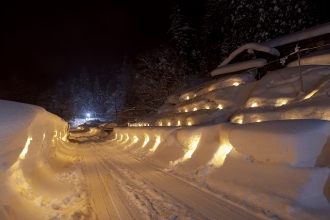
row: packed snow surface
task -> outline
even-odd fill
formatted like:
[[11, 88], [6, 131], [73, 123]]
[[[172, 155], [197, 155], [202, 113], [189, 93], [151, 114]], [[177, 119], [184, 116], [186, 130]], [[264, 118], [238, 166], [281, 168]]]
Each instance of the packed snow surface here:
[[[301, 57], [300, 61], [300, 65], [330, 65], [330, 50], [321, 50], [323, 51], [319, 51], [311, 53], [305, 56]], [[297, 60], [290, 62], [287, 66], [287, 67], [291, 67], [298, 66], [299, 64], [298, 60]]]

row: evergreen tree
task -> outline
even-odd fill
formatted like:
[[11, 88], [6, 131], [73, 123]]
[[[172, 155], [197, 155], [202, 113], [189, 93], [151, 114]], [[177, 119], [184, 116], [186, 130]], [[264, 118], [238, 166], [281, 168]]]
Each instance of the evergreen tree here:
[[171, 35], [171, 42], [173, 43], [175, 50], [179, 55], [184, 57], [187, 63], [194, 68], [198, 67], [198, 63], [200, 58], [200, 52], [198, 48], [198, 40], [196, 32], [196, 29], [190, 27], [184, 15], [183, 15], [179, 5], [176, 5], [172, 10], [172, 14], [169, 16], [172, 22], [169, 31]]

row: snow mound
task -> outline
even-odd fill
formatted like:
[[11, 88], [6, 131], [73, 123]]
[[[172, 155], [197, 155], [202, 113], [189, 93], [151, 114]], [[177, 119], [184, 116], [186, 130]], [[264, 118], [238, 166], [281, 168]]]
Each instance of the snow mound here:
[[229, 133], [229, 140], [233, 147], [240, 153], [247, 156], [252, 161], [256, 161], [264, 163], [286, 163], [296, 167], [311, 167], [315, 166], [317, 158], [319, 157], [330, 136], [330, 121], [312, 120], [283, 120], [281, 121], [272, 121], [257, 123], [246, 124], [233, 128]]
[[330, 213], [330, 179], [329, 175], [330, 155], [330, 122], [319, 120], [285, 120], [239, 125], [241, 124], [226, 123], [200, 126], [174, 127], [124, 128], [116, 127], [109, 145], [129, 152], [133, 156], [147, 161], [160, 169], [182, 177], [197, 183], [219, 194], [223, 197], [253, 210], [258, 210], [268, 216], [277, 216], [288, 219], [308, 219], [312, 218], [327, 219]]
[[[300, 65], [330, 65], [330, 50], [321, 50], [323, 51], [314, 52], [300, 58]], [[296, 60], [291, 62], [286, 66], [289, 67], [294, 67], [299, 65], [298, 60]]]
[[0, 192], [1, 196], [0, 201], [0, 219], [31, 219], [26, 216], [33, 216], [34, 219], [68, 218], [73, 209], [80, 210], [85, 214], [88, 214], [87, 207], [87, 201], [83, 184], [84, 181], [79, 164], [79, 153], [76, 147], [68, 143], [66, 139], [69, 127], [67, 122], [37, 106], [2, 100], [0, 100]]
[[218, 67], [226, 65], [235, 57], [240, 53], [244, 51], [244, 50], [248, 50], [249, 53], [253, 53], [253, 50], [255, 50], [271, 54], [271, 55], [280, 56], [280, 52], [275, 48], [269, 46], [256, 43], [249, 43], [240, 47], [231, 53], [228, 58], [225, 59]]

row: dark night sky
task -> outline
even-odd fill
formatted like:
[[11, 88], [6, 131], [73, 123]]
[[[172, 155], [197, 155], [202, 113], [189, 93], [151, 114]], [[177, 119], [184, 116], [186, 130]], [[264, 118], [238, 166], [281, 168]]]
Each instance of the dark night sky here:
[[71, 1], [62, 2], [58, 1], [45, 1], [33, 4], [28, 1], [18, 3], [14, 1], [2, 1], [1, 5], [0, 54], [0, 80], [4, 81], [7, 75], [13, 73], [24, 76], [27, 82], [34, 81], [38, 85], [48, 86], [59, 77], [71, 75], [77, 76], [83, 66], [99, 67], [110, 64], [115, 61], [122, 61], [125, 54], [134, 59], [139, 54], [167, 41], [169, 37], [167, 33], [170, 25], [169, 15], [175, 2], [171, 0], [143, 1], [129, 0], [113, 1], [109, 0], [99, 4], [95, 1], [81, 1], [77, 2]]

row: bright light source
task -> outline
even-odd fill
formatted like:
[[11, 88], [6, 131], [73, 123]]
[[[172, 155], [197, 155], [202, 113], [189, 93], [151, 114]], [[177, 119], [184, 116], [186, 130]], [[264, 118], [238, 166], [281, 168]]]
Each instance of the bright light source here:
[[190, 122], [187, 123], [189, 127], [190, 126], [193, 124]]
[[240, 84], [238, 82], [234, 82], [233, 84], [234, 86], [238, 86]]
[[251, 107], [257, 107], [258, 106], [257, 103], [252, 103]]
[[87, 113], [87, 117], [90, 118], [90, 113]]
[[223, 109], [222, 105], [220, 103], [218, 106], [219, 109]]
[[261, 120], [259, 119], [255, 122], [261, 122]]
[[189, 96], [188, 97], [187, 95], [186, 100], [189, 100]]
[[147, 135], [145, 135], [145, 139], [143, 144], [142, 147], [143, 149], [149, 141], [149, 136]]
[[183, 111], [188, 112], [188, 110], [186, 109]]
[[216, 153], [215, 153], [211, 162], [214, 166], [219, 167], [223, 165], [225, 158], [226, 160], [226, 155], [232, 150], [232, 146], [228, 143], [223, 143], [225, 144], [221, 144]]
[[151, 149], [149, 150], [151, 153], [155, 151], [160, 143], [161, 142], [160, 138], [161, 137], [156, 135], [156, 139], [155, 143]]
[[241, 119], [237, 121], [239, 122], [237, 123], [242, 124], [243, 122], [243, 120]]
[[19, 157], [21, 158], [19, 159], [25, 159], [25, 156], [28, 151], [28, 149], [30, 142], [32, 139], [32, 137], [29, 137], [26, 142], [25, 146]]
[[195, 111], [197, 111], [197, 108], [195, 107], [192, 109]]
[[181, 124], [180, 120], [178, 120], [178, 126], [182, 125]]
[[172, 124], [169, 122], [166, 124], [169, 126]]
[[205, 107], [205, 109], [209, 109], [210, 108], [207, 104]]

